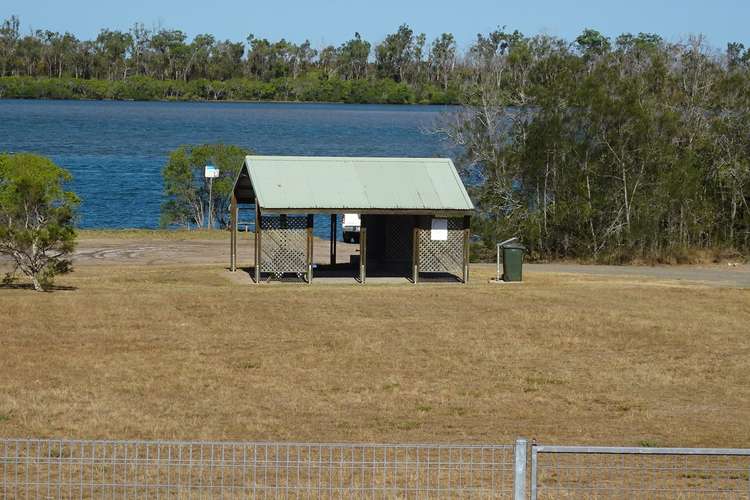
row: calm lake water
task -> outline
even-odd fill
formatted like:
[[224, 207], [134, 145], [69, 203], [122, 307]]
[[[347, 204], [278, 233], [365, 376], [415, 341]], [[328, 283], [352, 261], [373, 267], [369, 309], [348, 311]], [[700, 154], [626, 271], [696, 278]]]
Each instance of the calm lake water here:
[[[70, 187], [82, 197], [80, 226], [88, 228], [158, 227], [162, 191], [161, 170], [170, 151], [181, 145], [220, 142], [239, 145], [267, 155], [390, 156], [424, 157], [452, 155], [451, 147], [437, 136], [425, 133], [440, 115], [450, 109], [442, 106], [411, 106], [271, 103], [191, 103], [17, 100], [0, 100], [0, 151], [31, 152], [46, 155], [71, 172], [74, 178]], [[328, 217], [316, 219], [316, 234], [328, 235]]]

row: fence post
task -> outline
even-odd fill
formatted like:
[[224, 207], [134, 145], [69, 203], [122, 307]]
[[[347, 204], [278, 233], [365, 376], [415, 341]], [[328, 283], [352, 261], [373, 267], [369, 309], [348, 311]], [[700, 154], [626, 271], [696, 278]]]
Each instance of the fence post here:
[[537, 449], [535, 444], [532, 444], [531, 449], [531, 475], [530, 496], [530, 500], [537, 500]]
[[527, 440], [522, 438], [516, 440], [515, 447], [515, 460], [514, 491], [514, 500], [526, 500], [527, 496], [526, 495], [527, 449]]

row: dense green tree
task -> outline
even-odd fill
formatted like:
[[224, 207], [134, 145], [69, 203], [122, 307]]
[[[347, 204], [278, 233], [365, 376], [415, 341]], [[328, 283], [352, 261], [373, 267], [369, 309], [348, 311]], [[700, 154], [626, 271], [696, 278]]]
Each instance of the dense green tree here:
[[[209, 221], [215, 221], [221, 227], [227, 226], [228, 201], [234, 181], [249, 151], [238, 146], [221, 144], [207, 144], [192, 146], [182, 146], [171, 152], [163, 171], [165, 201], [161, 209], [161, 226], [177, 226], [202, 228], [209, 225]], [[213, 165], [220, 169], [220, 178], [213, 179], [211, 188], [213, 213], [209, 215], [209, 182], [204, 176], [205, 165]]]
[[210, 58], [206, 72], [206, 78], [217, 80], [226, 80], [240, 76], [242, 73], [242, 61], [245, 49], [242, 43], [235, 43], [228, 40], [214, 44], [211, 50]]
[[125, 77], [127, 73], [125, 57], [128, 49], [132, 43], [132, 38], [130, 34], [121, 32], [104, 29], [100, 32], [95, 41], [94, 48], [98, 65], [109, 80], [121, 77]]
[[186, 81], [191, 78], [207, 78], [209, 74], [210, 59], [212, 54], [212, 51], [215, 46], [215, 38], [209, 34], [202, 34], [196, 36], [187, 48], [188, 58], [182, 73], [182, 79]]
[[75, 194], [64, 189], [64, 184], [72, 179], [70, 174], [46, 158], [30, 154], [0, 154], [0, 253], [11, 258], [15, 266], [13, 271], [6, 276], [5, 281], [11, 281], [18, 270], [31, 279], [36, 291], [49, 289], [56, 275], [71, 272], [71, 263], [67, 258], [74, 249], [76, 235], [74, 228], [75, 211], [79, 201]]
[[603, 54], [609, 51], [611, 44], [609, 39], [596, 30], [590, 29], [586, 29], [583, 33], [576, 38], [576, 43], [581, 52], [590, 57]]
[[368, 69], [368, 61], [371, 49], [370, 43], [362, 39], [360, 34], [356, 31], [354, 38], [341, 45], [335, 57], [340, 76], [345, 79], [361, 79], [367, 77]]
[[273, 58], [272, 53], [271, 42], [264, 38], [262, 39], [257, 38], [251, 33], [247, 38], [249, 49], [247, 59], [247, 70], [249, 75], [257, 78], [266, 79], [272, 77]]
[[387, 35], [384, 41], [376, 47], [376, 61], [379, 75], [384, 78], [392, 79], [397, 82], [404, 81], [410, 66], [413, 61], [416, 41], [413, 30], [407, 25], [403, 23], [395, 33]]
[[155, 76], [163, 80], [183, 80], [185, 72], [188, 70], [190, 49], [185, 45], [186, 36], [181, 30], [174, 30], [162, 29], [151, 36], [151, 46], [154, 52], [151, 58], [155, 71]]

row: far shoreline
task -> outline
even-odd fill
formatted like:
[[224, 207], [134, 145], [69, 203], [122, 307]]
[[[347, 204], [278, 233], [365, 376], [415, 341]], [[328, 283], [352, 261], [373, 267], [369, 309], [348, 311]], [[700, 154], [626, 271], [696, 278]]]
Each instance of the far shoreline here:
[[303, 104], [355, 106], [382, 106], [405, 107], [459, 107], [462, 105], [455, 103], [426, 103], [422, 102], [406, 103], [353, 102], [337, 101], [311, 101], [299, 100], [293, 101], [287, 100], [283, 101], [279, 100], [239, 100], [225, 99], [219, 100], [197, 99], [115, 99], [107, 98], [97, 99], [72, 97], [72, 98], [41, 97], [37, 98], [31, 97], [8, 97], [0, 96], [0, 101], [22, 101], [26, 102], [43, 101], [70, 102], [122, 102], [145, 103], [200, 103], [223, 104]]
[[294, 102], [361, 104], [385, 104], [456, 105], [460, 103], [459, 88], [455, 85], [444, 87], [431, 84], [418, 85], [386, 78], [352, 79], [307, 77], [289, 78], [280, 78], [268, 81], [248, 78], [238, 78], [226, 80], [163, 80], [140, 76], [111, 80], [79, 78], [64, 76], [54, 77], [0, 76], [0, 99], [101, 100], [126, 101], [237, 102]]

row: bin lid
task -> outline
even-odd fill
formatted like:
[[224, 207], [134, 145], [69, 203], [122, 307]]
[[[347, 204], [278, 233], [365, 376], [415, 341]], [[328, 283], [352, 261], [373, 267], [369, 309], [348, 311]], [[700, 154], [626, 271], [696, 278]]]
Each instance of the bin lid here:
[[512, 242], [506, 244], [501, 247], [504, 249], [516, 249], [524, 251], [528, 250], [526, 248], [526, 247], [519, 242]]

